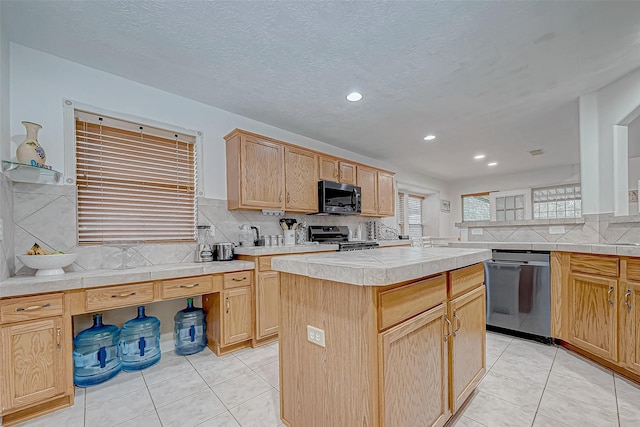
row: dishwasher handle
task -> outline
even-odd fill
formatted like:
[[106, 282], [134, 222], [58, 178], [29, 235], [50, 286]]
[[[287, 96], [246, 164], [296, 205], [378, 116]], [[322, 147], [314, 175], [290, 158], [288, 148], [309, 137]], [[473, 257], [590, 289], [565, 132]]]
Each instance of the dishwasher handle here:
[[525, 265], [535, 266], [542, 267], [549, 267], [551, 263], [540, 261], [525, 261], [521, 262], [488, 260], [488, 265], [505, 266], [519, 267]]

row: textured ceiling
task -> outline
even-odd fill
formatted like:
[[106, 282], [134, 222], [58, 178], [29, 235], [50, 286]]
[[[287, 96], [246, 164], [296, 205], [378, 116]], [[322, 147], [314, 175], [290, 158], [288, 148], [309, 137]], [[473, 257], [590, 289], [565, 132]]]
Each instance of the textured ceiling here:
[[[393, 164], [398, 169], [451, 180], [579, 163], [578, 96], [601, 88], [640, 66], [640, 4], [636, 2], [559, 2], [543, 1], [495, 2], [465, 1], [267, 2], [227, 1], [1, 1], [3, 25], [12, 41], [239, 114]], [[360, 103], [347, 103], [343, 97], [354, 88], [362, 91], [365, 97]], [[487, 153], [487, 159], [500, 162], [494, 169], [472, 159], [477, 152]], [[438, 135], [437, 141], [428, 144], [421, 139], [429, 132]], [[544, 156], [531, 157], [527, 151], [544, 148]]]

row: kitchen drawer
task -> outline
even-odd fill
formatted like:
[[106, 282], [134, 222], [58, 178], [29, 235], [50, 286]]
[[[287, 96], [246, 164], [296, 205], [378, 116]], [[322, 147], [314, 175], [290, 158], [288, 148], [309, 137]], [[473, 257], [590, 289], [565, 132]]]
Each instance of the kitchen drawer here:
[[0, 301], [0, 323], [6, 323], [17, 322], [54, 316], [59, 316], [63, 315], [64, 309], [64, 294], [60, 293], [28, 297], [14, 298]]
[[616, 257], [610, 257], [601, 255], [571, 254], [571, 259], [570, 263], [572, 272], [577, 272], [600, 276], [615, 277], [619, 277], [619, 259]]
[[442, 274], [437, 276], [385, 291], [380, 292], [378, 296], [378, 326], [379, 330], [383, 330], [442, 303], [446, 300], [446, 275]]
[[137, 283], [138, 284], [112, 286], [98, 289], [89, 289], [85, 291], [86, 308], [88, 312], [104, 310], [121, 307], [149, 303], [153, 301], [153, 282]]
[[484, 267], [483, 263], [479, 263], [470, 266], [451, 271], [450, 273], [450, 283], [449, 294], [450, 298], [454, 298], [483, 284], [484, 282]]
[[224, 274], [224, 289], [228, 289], [241, 287], [250, 286], [252, 282], [252, 271], [245, 271], [241, 272], [228, 273]]
[[260, 272], [267, 271], [272, 271], [271, 262], [273, 256], [264, 256], [258, 258], [258, 269]]
[[162, 281], [162, 299], [168, 299], [192, 296], [216, 292], [219, 292], [222, 288], [222, 276], [215, 276], [207, 275], [203, 276], [166, 280]]
[[627, 278], [630, 280], [636, 281], [640, 281], [640, 260], [638, 259], [628, 259], [627, 262]]

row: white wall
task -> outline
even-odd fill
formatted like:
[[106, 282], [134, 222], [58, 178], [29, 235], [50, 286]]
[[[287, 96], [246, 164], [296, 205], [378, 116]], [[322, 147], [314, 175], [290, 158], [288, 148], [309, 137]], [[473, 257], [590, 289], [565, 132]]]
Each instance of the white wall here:
[[580, 182], [580, 169], [579, 165], [570, 165], [550, 168], [516, 174], [500, 175], [491, 176], [458, 181], [451, 184], [451, 191], [452, 197], [451, 204], [450, 227], [456, 230], [454, 223], [462, 221], [461, 195], [473, 193], [497, 191], [504, 191], [571, 183]]
[[11, 43], [11, 154], [15, 154], [15, 147], [23, 140], [25, 133], [20, 121], [29, 120], [43, 125], [38, 138], [47, 152], [47, 163], [59, 170], [64, 170], [62, 103], [64, 98], [103, 109], [149, 119], [203, 132], [203, 164], [205, 197], [226, 199], [225, 150], [223, 136], [235, 128], [244, 129], [381, 168], [397, 171], [399, 179], [439, 190], [445, 187], [444, 183], [425, 176], [405, 173], [393, 165], [366, 157], [241, 116], [144, 85], [16, 44]]

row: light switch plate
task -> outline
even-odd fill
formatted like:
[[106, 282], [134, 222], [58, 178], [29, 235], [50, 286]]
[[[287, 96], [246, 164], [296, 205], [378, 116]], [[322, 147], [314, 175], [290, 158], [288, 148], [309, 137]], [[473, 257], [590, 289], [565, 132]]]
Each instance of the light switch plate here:
[[474, 235], [483, 235], [483, 229], [481, 228], [472, 228], [471, 230], [471, 234]]
[[564, 234], [565, 232], [565, 227], [563, 226], [550, 226], [549, 229], [549, 234]]

